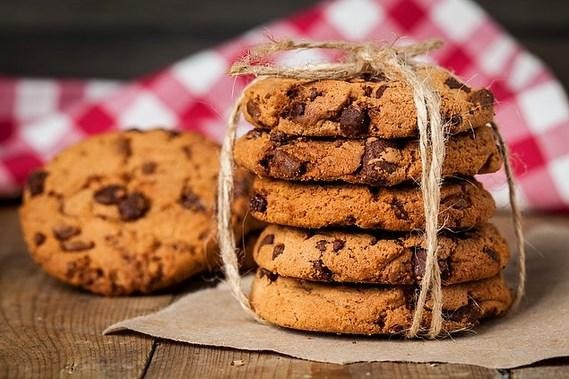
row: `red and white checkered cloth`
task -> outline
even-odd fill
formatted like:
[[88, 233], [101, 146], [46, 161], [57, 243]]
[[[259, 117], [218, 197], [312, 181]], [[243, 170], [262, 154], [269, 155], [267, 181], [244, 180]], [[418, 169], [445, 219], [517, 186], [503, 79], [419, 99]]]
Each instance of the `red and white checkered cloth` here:
[[[542, 63], [526, 51], [476, 5], [468, 0], [337, 0], [324, 3], [287, 19], [253, 30], [238, 38], [215, 48], [194, 55], [159, 72], [129, 84], [121, 85], [109, 82], [40, 81], [0, 79], [0, 194], [18, 190], [29, 172], [50, 158], [65, 146], [87, 136], [112, 129], [133, 127], [144, 128], [162, 125], [199, 131], [219, 140], [223, 134], [228, 110], [246, 81], [241, 78], [236, 80], [225, 75], [229, 66], [245, 49], [264, 40], [267, 33], [276, 38], [370, 40], [391, 42], [402, 39], [408, 41], [439, 37], [445, 41], [444, 47], [432, 55], [436, 62], [453, 70], [472, 86], [490, 86], [498, 101], [496, 118], [515, 158], [515, 170], [518, 176], [520, 197], [525, 208], [544, 210], [569, 210], [569, 106], [563, 88]], [[507, 202], [503, 176], [491, 175], [481, 178], [492, 190], [500, 205]], [[282, 59], [288, 62], [315, 61], [321, 59], [320, 52], [309, 51], [285, 55]]]

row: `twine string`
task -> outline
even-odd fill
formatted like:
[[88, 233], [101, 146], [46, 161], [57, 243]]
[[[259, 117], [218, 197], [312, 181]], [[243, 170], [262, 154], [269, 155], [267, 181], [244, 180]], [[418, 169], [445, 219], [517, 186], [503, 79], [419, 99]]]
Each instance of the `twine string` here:
[[[442, 285], [437, 257], [438, 239], [438, 218], [440, 202], [440, 188], [442, 181], [442, 166], [445, 154], [445, 126], [440, 115], [440, 98], [434, 90], [427, 77], [418, 77], [416, 69], [418, 65], [413, 58], [439, 48], [443, 43], [438, 39], [402, 47], [382, 46], [370, 43], [357, 43], [341, 41], [308, 42], [285, 40], [260, 45], [252, 49], [250, 53], [231, 67], [230, 74], [236, 76], [248, 74], [289, 78], [314, 81], [327, 79], [346, 80], [368, 74], [390, 77], [401, 75], [412, 89], [416, 109], [422, 172], [420, 187], [423, 200], [425, 227], [426, 262], [411, 326], [405, 336], [412, 338], [424, 333], [421, 327], [426, 302], [429, 294], [431, 301], [431, 323], [426, 335], [430, 338], [435, 338], [441, 333], [443, 321], [442, 314]], [[231, 225], [231, 196], [233, 185], [233, 148], [236, 130], [240, 115], [240, 107], [244, 95], [243, 91], [231, 112], [222, 148], [220, 160], [218, 207], [218, 229], [221, 255], [228, 283], [233, 294], [243, 309], [257, 321], [264, 322], [252, 309], [248, 299], [242, 290], [235, 251], [235, 242]], [[295, 67], [281, 67], [262, 62], [275, 52], [300, 49], [333, 49], [345, 53], [345, 59], [339, 62]], [[525, 257], [521, 219], [514, 190], [514, 180], [507, 156], [507, 149], [497, 129], [493, 126], [499, 138], [500, 151], [505, 161], [517, 240], [520, 249], [519, 282], [516, 299], [518, 305], [524, 291], [525, 275]]]
[[514, 300], [512, 304], [512, 311], [518, 308], [525, 293], [526, 275], [526, 255], [522, 222], [522, 215], [518, 204], [516, 186], [513, 171], [511, 165], [509, 150], [496, 124], [492, 122], [489, 126], [493, 129], [498, 145], [499, 150], [504, 162], [504, 169], [506, 174], [509, 193], [509, 202], [511, 207], [512, 217], [518, 252], [518, 274], [517, 283]]
[[[240, 105], [244, 96], [244, 90], [231, 110], [227, 127], [220, 154], [220, 169], [218, 179], [217, 216], [217, 224], [219, 240], [220, 254], [222, 261], [225, 274], [225, 279], [233, 295], [240, 305], [243, 310], [251, 317], [262, 323], [266, 323], [251, 308], [249, 301], [242, 288], [241, 277], [239, 271], [239, 267], [234, 233], [231, 221], [231, 204], [232, 200], [234, 163], [233, 158], [233, 148], [236, 136], [236, 132], [240, 117]], [[253, 85], [253, 81], [248, 85]]]

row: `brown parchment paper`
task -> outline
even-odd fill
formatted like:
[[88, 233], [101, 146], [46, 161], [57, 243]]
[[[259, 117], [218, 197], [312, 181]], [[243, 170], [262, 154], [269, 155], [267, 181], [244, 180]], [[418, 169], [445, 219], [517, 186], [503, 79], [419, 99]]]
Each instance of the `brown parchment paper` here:
[[[122, 321], [107, 328], [105, 334], [126, 329], [162, 338], [196, 344], [259, 351], [272, 351], [303, 359], [341, 364], [365, 361], [441, 362], [471, 364], [492, 368], [508, 368], [520, 366], [549, 358], [569, 355], [569, 229], [560, 227], [542, 227], [532, 231], [527, 239], [528, 253], [528, 279], [527, 294], [520, 311], [484, 325], [471, 334], [438, 341], [410, 341], [398, 339], [328, 335], [299, 332], [260, 324], [248, 318], [223, 284], [215, 288], [204, 289], [188, 294], [163, 310], [147, 315]], [[249, 285], [251, 278], [247, 278], [245, 285]]]

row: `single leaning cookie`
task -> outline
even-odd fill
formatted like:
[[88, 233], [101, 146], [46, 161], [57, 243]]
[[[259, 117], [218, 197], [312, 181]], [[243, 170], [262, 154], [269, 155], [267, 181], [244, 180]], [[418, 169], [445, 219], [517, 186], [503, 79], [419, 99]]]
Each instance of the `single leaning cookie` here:
[[[421, 173], [421, 158], [418, 141], [413, 139], [409, 140], [387, 140], [374, 137], [362, 140], [351, 139], [335, 140], [308, 140], [304, 138], [298, 138], [279, 140], [271, 140], [269, 133], [253, 130], [235, 142], [234, 159], [241, 165], [258, 175], [287, 180], [310, 181], [339, 181], [380, 186], [391, 186], [410, 181], [420, 181]], [[442, 168], [442, 177], [465, 176], [495, 172], [501, 167], [502, 162], [492, 129], [488, 127], [482, 127], [475, 130], [455, 135], [447, 140], [445, 158]]]
[[[344, 137], [351, 138], [367, 136], [374, 136], [384, 138], [396, 138], [417, 136], [416, 112], [410, 87], [399, 75], [388, 79], [382, 75], [366, 79], [356, 79], [349, 81], [333, 80], [307, 81], [279, 78], [268, 78], [257, 81], [245, 90], [245, 96], [241, 106], [246, 119], [256, 127], [290, 135], [320, 137]], [[492, 121], [494, 97], [487, 89], [472, 90], [445, 70], [434, 66], [418, 70], [419, 74], [430, 78], [435, 89], [441, 97], [441, 116], [447, 124], [449, 133], [456, 133], [484, 125]]]
[[[346, 184], [313, 184], [292, 182], [265, 178], [255, 178], [250, 205], [251, 214], [257, 219], [271, 223], [311, 229], [335, 226], [355, 226], [365, 229], [379, 229], [397, 231], [407, 231], [424, 228], [424, 215], [421, 191], [415, 186], [386, 187], [385, 188]], [[441, 187], [441, 200], [439, 222], [441, 226], [450, 229], [464, 229], [473, 227], [487, 221], [494, 214], [495, 206], [493, 198], [474, 178], [466, 180], [449, 181]]]
[[[410, 234], [349, 232], [337, 230], [309, 230], [273, 225], [268, 225], [261, 234], [254, 248], [254, 258], [259, 266], [280, 276], [317, 281], [348, 282], [362, 282], [395, 285], [419, 284], [424, 274], [426, 255], [423, 235], [419, 233]], [[438, 263], [444, 285], [485, 279], [498, 275], [508, 262], [509, 254], [506, 242], [492, 224], [483, 224], [479, 228], [457, 233], [446, 232], [439, 236]]]
[[[151, 291], [171, 285], [218, 264], [216, 256], [216, 231], [214, 215], [219, 146], [197, 134], [181, 133], [155, 130], [146, 132], [131, 131], [110, 133], [91, 138], [66, 149], [43, 168], [30, 176], [24, 194], [24, 201], [20, 212], [22, 228], [29, 252], [45, 271], [64, 282], [104, 295], [118, 295]], [[235, 230], [238, 237], [248, 227], [249, 221], [242, 227], [248, 201], [251, 177], [241, 170], [237, 175], [233, 208]]]
[[[278, 326], [309, 331], [350, 334], [402, 334], [411, 327], [417, 292], [413, 287], [403, 286], [386, 287], [382, 286], [323, 284], [278, 276], [259, 268], [251, 289], [250, 302], [255, 312], [262, 318]], [[510, 306], [512, 299], [510, 291], [501, 277], [497, 276], [489, 279], [443, 287], [443, 329], [441, 334], [463, 331], [479, 324], [482, 320], [504, 314]], [[422, 321], [423, 328], [428, 328], [431, 316], [429, 309], [432, 303], [428, 299]]]

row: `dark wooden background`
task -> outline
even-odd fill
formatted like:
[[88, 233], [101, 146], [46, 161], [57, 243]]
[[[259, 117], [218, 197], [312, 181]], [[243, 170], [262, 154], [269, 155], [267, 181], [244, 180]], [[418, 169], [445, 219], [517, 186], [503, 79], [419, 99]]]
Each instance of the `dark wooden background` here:
[[[22, 75], [40, 77], [91, 77], [127, 79], [155, 70], [191, 53], [232, 37], [252, 27], [287, 15], [314, 4], [315, 0], [250, 0], [246, 1], [228, 0], [217, 1], [167, 0], [160, 1], [150, 0], [1, 0], [0, 7], [0, 75]], [[566, 61], [569, 53], [569, 0], [477, 0], [483, 7], [530, 50], [547, 62], [565, 85], [569, 87], [569, 65]]]

